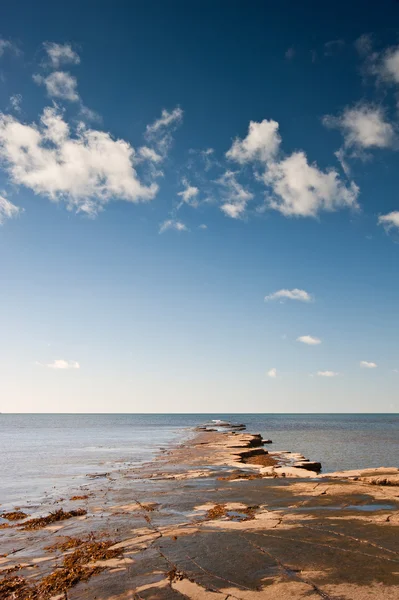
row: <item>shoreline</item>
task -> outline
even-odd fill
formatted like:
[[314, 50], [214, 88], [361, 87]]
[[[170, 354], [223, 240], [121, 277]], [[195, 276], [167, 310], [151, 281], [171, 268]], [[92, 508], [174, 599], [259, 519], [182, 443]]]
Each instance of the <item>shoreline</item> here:
[[[245, 427], [223, 426], [194, 427], [181, 444], [172, 444], [138, 469], [127, 469], [97, 477], [90, 486], [83, 485], [66, 499], [43, 503], [36, 512], [0, 520], [0, 600], [113, 598], [119, 600], [142, 598], [155, 599], [183, 598], [222, 600], [229, 596], [240, 600], [318, 597], [335, 599], [394, 598], [399, 594], [399, 553], [396, 542], [398, 531], [399, 469], [385, 468], [322, 474], [319, 465], [294, 452], [272, 451], [269, 443], [258, 434], [246, 433]], [[229, 548], [227, 561], [225, 547]]]

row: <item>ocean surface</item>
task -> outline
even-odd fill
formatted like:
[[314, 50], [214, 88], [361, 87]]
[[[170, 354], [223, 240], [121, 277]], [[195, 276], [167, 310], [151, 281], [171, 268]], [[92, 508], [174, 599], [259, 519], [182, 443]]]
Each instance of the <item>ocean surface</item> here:
[[69, 491], [89, 482], [88, 474], [111, 472], [122, 467], [135, 467], [152, 459], [161, 448], [180, 441], [190, 434], [189, 427], [215, 419], [246, 423], [248, 431], [273, 439], [273, 450], [288, 450], [301, 453], [311, 460], [321, 461], [324, 473], [337, 470], [385, 466], [399, 466], [399, 414], [178, 414], [0, 414], [0, 507], [39, 501], [44, 497], [58, 498]]

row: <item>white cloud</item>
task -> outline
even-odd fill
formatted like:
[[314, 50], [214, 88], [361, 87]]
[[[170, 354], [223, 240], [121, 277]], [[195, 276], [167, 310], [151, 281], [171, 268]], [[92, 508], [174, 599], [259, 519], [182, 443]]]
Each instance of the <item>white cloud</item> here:
[[340, 117], [326, 116], [323, 119], [324, 126], [338, 128], [343, 132], [345, 146], [364, 149], [375, 148], [389, 148], [395, 146], [396, 134], [394, 127], [386, 120], [384, 111], [381, 107], [370, 104], [361, 104], [351, 108], [347, 107]]
[[360, 367], [362, 368], [366, 368], [370, 369], [378, 367], [377, 366], [377, 364], [373, 362], [364, 361], [360, 361]]
[[[341, 208], [358, 208], [357, 200], [359, 189], [354, 182], [347, 184], [342, 182], [336, 170], [331, 168], [324, 171], [318, 168], [317, 163], [309, 164], [305, 152], [297, 151], [286, 157], [279, 158], [281, 142], [281, 137], [278, 131], [279, 126], [276, 121], [266, 119], [261, 122], [250, 121], [248, 136], [242, 140], [237, 138], [230, 149], [226, 154], [227, 158], [234, 160], [242, 165], [257, 161], [264, 168], [263, 173], [256, 173], [256, 179], [263, 182], [267, 188], [266, 207], [277, 210], [286, 216], [294, 216], [315, 217], [322, 211], [334, 211]], [[238, 199], [234, 201], [229, 201], [222, 205], [222, 209], [229, 217], [240, 218], [245, 212], [248, 199]]]
[[80, 58], [78, 54], [72, 49], [71, 44], [61, 44], [50, 42], [46, 42], [43, 44], [49, 58], [52, 68], [58, 69], [61, 65], [66, 64], [80, 64]]
[[379, 83], [395, 84], [399, 84], [399, 45], [389, 47], [383, 52], [372, 51], [372, 36], [366, 34], [360, 37], [355, 43], [356, 48], [365, 61], [363, 69], [365, 73], [376, 77]]
[[155, 150], [146, 146], [144, 146], [139, 148], [139, 153], [142, 158], [146, 160], [148, 160], [155, 163], [161, 162], [164, 158], [158, 154]]
[[183, 110], [179, 107], [177, 107], [171, 111], [162, 110], [161, 117], [146, 127], [146, 131], [145, 135], [147, 140], [157, 147], [157, 152], [163, 158], [165, 157], [172, 143], [172, 132], [182, 123], [183, 117]]
[[224, 196], [226, 201], [222, 204], [221, 209], [226, 215], [232, 218], [240, 218], [244, 216], [248, 202], [253, 198], [253, 194], [247, 190], [237, 181], [235, 172], [227, 170], [216, 182], [224, 188]]
[[69, 361], [62, 359], [57, 359], [50, 363], [37, 363], [38, 365], [53, 369], [59, 369], [63, 370], [70, 369], [80, 369], [80, 364], [76, 361]]
[[182, 183], [185, 189], [177, 194], [177, 195], [181, 197], [183, 202], [195, 207], [198, 205], [198, 201], [196, 199], [199, 193], [199, 189], [195, 186], [191, 186], [187, 180], [183, 178]]
[[43, 78], [41, 75], [33, 75], [34, 83], [45, 85], [47, 92], [50, 97], [58, 98], [75, 102], [79, 100], [79, 95], [77, 92], [77, 81], [75, 77], [64, 71], [56, 71]]
[[102, 117], [95, 111], [87, 107], [82, 103], [81, 103], [79, 112], [79, 116], [83, 119], [87, 120], [88, 121], [100, 123], [102, 122]]
[[21, 94], [15, 94], [10, 97], [10, 102], [11, 108], [16, 112], [20, 112], [21, 110], [22, 96]]
[[388, 214], [379, 216], [378, 220], [378, 224], [380, 224], [384, 225], [387, 230], [392, 229], [390, 228], [395, 227], [399, 228], [399, 211], [393, 211], [389, 213]]
[[243, 164], [257, 160], [264, 162], [271, 160], [278, 152], [281, 142], [281, 138], [278, 132], [279, 125], [276, 121], [265, 119], [261, 122], [250, 121], [248, 135], [242, 140], [237, 138], [226, 155], [227, 158]]
[[318, 376], [325, 377], [335, 377], [339, 375], [339, 373], [338, 372], [330, 371], [318, 371], [317, 374]]
[[298, 337], [296, 341], [301, 342], [308, 345], [317, 345], [321, 343], [321, 340], [318, 338], [309, 335], [306, 335]]
[[286, 216], [316, 217], [321, 210], [332, 211], [342, 208], [358, 208], [357, 199], [360, 190], [353, 181], [348, 187], [341, 181], [337, 172], [333, 168], [323, 172], [315, 164], [309, 165], [306, 154], [301, 151], [292, 154], [279, 162], [270, 163], [263, 176], [264, 183], [271, 188], [272, 196], [268, 202], [269, 207], [280, 212]]
[[394, 83], [399, 84], [399, 46], [388, 48], [382, 59], [381, 70], [381, 74], [386, 80]]
[[158, 233], [162, 233], [170, 229], [178, 231], [188, 231], [188, 229], [185, 224], [177, 220], [173, 219], [168, 219], [170, 220], [165, 220], [161, 225]]
[[21, 209], [12, 203], [7, 199], [3, 196], [0, 195], [0, 226], [8, 219], [16, 217], [21, 211]]
[[271, 368], [267, 373], [268, 377], [272, 378], [276, 378], [277, 376], [277, 369], [275, 368]]
[[202, 230], [206, 230], [208, 228], [206, 224], [201, 224], [197, 227]]
[[290, 290], [286, 289], [282, 289], [275, 292], [266, 296], [265, 297], [265, 301], [280, 299], [285, 299], [296, 300], [304, 302], [310, 302], [314, 299], [309, 293], [304, 290], [298, 289], [297, 288]]
[[141, 183], [134, 168], [135, 150], [129, 143], [123, 140], [114, 140], [109, 133], [87, 128], [81, 123], [73, 134], [62, 116], [55, 108], [47, 107], [43, 112], [39, 123], [28, 125], [9, 115], [0, 114], [0, 156], [14, 183], [25, 186], [38, 194], [42, 194], [53, 200], [65, 199], [69, 208], [94, 215], [107, 202], [112, 199], [125, 200], [133, 202], [153, 199], [159, 187], [154, 183], [146, 187]]
[[160, 131], [168, 127], [177, 123], [181, 123], [183, 116], [183, 111], [178, 107], [172, 111], [162, 110], [161, 117], [153, 122], [150, 126], [149, 124], [146, 129], [147, 133], [151, 135]]
[[217, 164], [216, 161], [212, 160], [214, 154], [214, 150], [213, 148], [209, 148], [200, 152], [200, 154], [204, 162], [205, 167], [205, 171], [209, 171], [213, 166]]
[[350, 167], [346, 159], [345, 150], [344, 148], [340, 148], [339, 150], [334, 153], [341, 166], [343, 171], [348, 178], [350, 177], [351, 171]]

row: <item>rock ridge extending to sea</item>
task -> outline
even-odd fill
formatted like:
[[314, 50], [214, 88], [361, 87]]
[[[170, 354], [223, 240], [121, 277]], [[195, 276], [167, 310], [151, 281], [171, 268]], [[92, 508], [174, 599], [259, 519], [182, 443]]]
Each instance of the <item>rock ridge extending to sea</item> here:
[[399, 596], [399, 563], [398, 532], [399, 470], [394, 467], [328, 474], [320, 473], [321, 465], [293, 452], [270, 451], [271, 441], [245, 431], [245, 425], [217, 422], [198, 427], [184, 443], [169, 447], [152, 462], [135, 469], [89, 475], [86, 482], [55, 502], [46, 501], [36, 507], [21, 501], [20, 505], [0, 514], [0, 600], [229, 600], [317, 600], [397, 600]]

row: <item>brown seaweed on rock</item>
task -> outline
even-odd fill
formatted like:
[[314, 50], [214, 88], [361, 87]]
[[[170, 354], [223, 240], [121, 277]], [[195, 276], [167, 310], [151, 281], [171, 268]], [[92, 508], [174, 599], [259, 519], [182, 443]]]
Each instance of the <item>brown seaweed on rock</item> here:
[[25, 519], [28, 515], [25, 513], [19, 510], [15, 510], [15, 511], [8, 512], [0, 514], [0, 518], [6, 519], [10, 521], [15, 521]]
[[87, 511], [81, 508], [74, 510], [68, 511], [64, 511], [62, 508], [54, 512], [52, 512], [48, 515], [44, 517], [40, 517], [31, 519], [21, 524], [20, 527], [26, 530], [33, 530], [42, 528], [47, 526], [47, 525], [74, 517], [86, 515]]
[[99, 560], [108, 560], [121, 555], [123, 550], [110, 548], [115, 542], [108, 540], [96, 541], [92, 539], [85, 541], [74, 538], [70, 538], [67, 542], [56, 545], [51, 549], [67, 550], [71, 548], [76, 548], [73, 552], [66, 554], [60, 567], [56, 569], [36, 584], [30, 584], [22, 577], [6, 577], [0, 581], [0, 600], [9, 600], [13, 598], [20, 600], [48, 600], [55, 595], [63, 593], [81, 581], [86, 581], [92, 576], [102, 571], [102, 567], [91, 564]]

